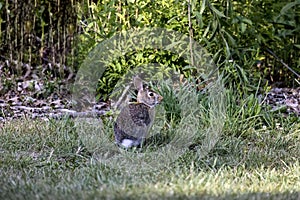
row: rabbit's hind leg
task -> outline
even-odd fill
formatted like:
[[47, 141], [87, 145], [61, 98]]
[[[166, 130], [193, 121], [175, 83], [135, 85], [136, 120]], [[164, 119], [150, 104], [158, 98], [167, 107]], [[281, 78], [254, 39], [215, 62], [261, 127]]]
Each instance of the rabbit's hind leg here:
[[142, 140], [141, 138], [137, 138], [127, 134], [122, 130], [119, 128], [117, 123], [115, 123], [114, 128], [115, 136], [115, 140], [116, 144], [125, 148], [137, 147], [141, 145]]

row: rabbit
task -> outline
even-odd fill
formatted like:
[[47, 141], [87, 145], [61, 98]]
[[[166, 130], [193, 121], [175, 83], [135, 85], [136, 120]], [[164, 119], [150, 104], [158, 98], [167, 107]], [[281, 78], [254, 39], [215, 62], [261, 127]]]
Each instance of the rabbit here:
[[116, 144], [125, 148], [137, 147], [141, 147], [143, 142], [147, 135], [153, 123], [155, 115], [155, 106], [159, 104], [163, 99], [163, 97], [157, 93], [147, 87], [144, 87], [143, 84], [142, 79], [137, 76], [133, 78], [134, 87], [138, 90], [137, 98], [137, 102], [130, 103], [124, 107], [121, 111], [114, 124], [114, 131]]

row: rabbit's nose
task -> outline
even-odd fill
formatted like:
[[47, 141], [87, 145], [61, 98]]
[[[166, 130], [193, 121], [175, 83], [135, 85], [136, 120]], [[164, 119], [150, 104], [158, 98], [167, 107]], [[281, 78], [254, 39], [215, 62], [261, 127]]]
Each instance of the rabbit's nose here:
[[159, 102], [163, 100], [163, 97], [162, 96], [158, 96], [158, 100]]

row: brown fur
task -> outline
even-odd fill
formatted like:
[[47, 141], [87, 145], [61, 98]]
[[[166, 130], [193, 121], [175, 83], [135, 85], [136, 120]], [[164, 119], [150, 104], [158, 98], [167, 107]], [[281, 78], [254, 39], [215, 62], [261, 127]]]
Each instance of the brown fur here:
[[138, 77], [134, 77], [133, 81], [135, 86], [138, 91], [137, 98], [137, 102], [129, 104], [122, 109], [114, 125], [114, 130], [116, 143], [120, 145], [124, 139], [128, 139], [133, 141], [133, 146], [139, 146], [147, 135], [153, 123], [155, 115], [155, 106], [161, 102], [163, 98], [158, 94], [152, 90], [148, 89], [147, 87], [143, 87], [142, 80]]

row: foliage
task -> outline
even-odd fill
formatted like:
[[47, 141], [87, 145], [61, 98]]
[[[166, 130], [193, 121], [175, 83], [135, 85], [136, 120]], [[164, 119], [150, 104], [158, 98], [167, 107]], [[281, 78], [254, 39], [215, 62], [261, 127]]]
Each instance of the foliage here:
[[[1, 12], [0, 19], [0, 23], [1, 27], [0, 32], [0, 42], [1, 46], [0, 51], [2, 56], [1, 59], [5, 59], [11, 62], [16, 61], [23, 63], [27, 63], [35, 69], [40, 65], [49, 63], [53, 65], [70, 65], [74, 64], [71, 58], [68, 58], [68, 54], [74, 56], [74, 53], [72, 49], [73, 38], [76, 26], [76, 14], [74, 11], [75, 5], [70, 1], [61, 2], [59, 1], [37, 1], [19, 2], [9, 3], [6, 1], [0, 3], [0, 8]], [[22, 67], [19, 63], [15, 69], [17, 73], [21, 73]], [[61, 68], [59, 71], [63, 73]]]
[[[66, 65], [73, 70], [77, 70], [92, 48], [121, 31], [149, 27], [159, 27], [177, 31], [192, 37], [212, 54], [215, 62], [227, 77], [227, 83], [237, 88], [241, 94], [253, 91], [258, 80], [262, 79], [264, 84], [280, 82], [287, 86], [293, 86], [298, 78], [267, 52], [272, 51], [289, 66], [299, 73], [299, 1], [278, 2], [273, 0], [261, 1], [218, 1], [212, 0], [190, 1], [190, 14], [188, 1], [181, 2], [176, 0], [168, 1], [136, 0], [132, 1], [106, 0], [97, 1], [68, 1], [64, 2], [56, 1], [51, 2], [45, 1], [40, 1], [36, 4], [32, 1], [7, 4], [7, 1], [1, 1], [0, 30], [1, 58], [3, 67], [2, 71], [8, 69], [12, 75], [24, 76], [26, 69], [24, 64], [28, 63], [33, 71], [40, 71], [50, 65], [49, 69], [41, 71], [50, 71], [53, 77], [57, 76], [64, 79], [67, 75], [64, 69]], [[129, 69], [133, 68], [140, 64], [155, 62], [171, 65], [177, 69], [184, 67], [186, 61], [177, 62], [177, 58], [170, 57], [170, 53], [153, 50], [142, 50], [138, 52], [130, 52], [107, 66], [107, 70], [102, 79], [100, 79], [98, 92], [102, 98], [106, 98], [119, 78]], [[10, 63], [17, 60], [16, 64], [3, 64], [6, 59]], [[190, 76], [191, 72], [184, 75]]]
[[[228, 1], [211, 1], [205, 0], [201, 2], [191, 1], [191, 12], [192, 34], [193, 38], [214, 54], [214, 60], [227, 77], [227, 83], [235, 87], [242, 93], [252, 92], [255, 88], [255, 84], [263, 77], [263, 84], [273, 83], [277, 81], [282, 81], [287, 85], [294, 84], [290, 80], [296, 77], [287, 69], [283, 67], [267, 50], [273, 50], [278, 57], [282, 59], [295, 70], [298, 71], [299, 59], [298, 43], [299, 39], [299, 2], [277, 2], [273, 0], [263, 1], [242, 1], [238, 2]], [[132, 28], [153, 27], [160, 27], [174, 30], [189, 35], [188, 6], [188, 2], [170, 1], [127, 1], [123, 2], [119, 1], [98, 1], [90, 5], [90, 15], [86, 15], [83, 28], [85, 37], [92, 38], [95, 44], [112, 36], [116, 31], [127, 30]], [[113, 76], [116, 81], [127, 69], [134, 67], [139, 64], [142, 60], [132, 61], [132, 58], [138, 57], [142, 53], [143, 59], [142, 63], [149, 63], [153, 61], [147, 57], [151, 52], [154, 57], [161, 56], [160, 62], [170, 63], [170, 58], [155, 51], [149, 52], [147, 53], [139, 52], [133, 52], [128, 56], [109, 66], [103, 80], [107, 81]], [[106, 94], [114, 84], [107, 85], [103, 83], [100, 88], [108, 87]], [[123, 70], [120, 74], [116, 73], [121, 65]], [[178, 63], [176, 68], [183, 68], [182, 63]]]

